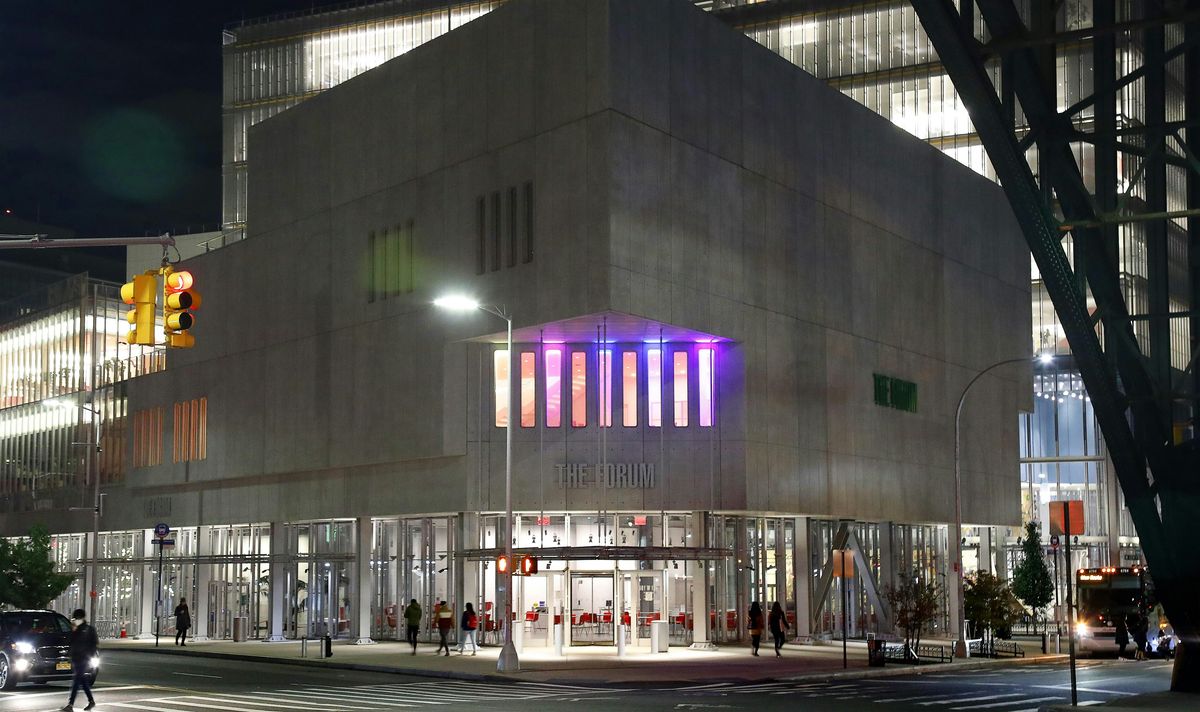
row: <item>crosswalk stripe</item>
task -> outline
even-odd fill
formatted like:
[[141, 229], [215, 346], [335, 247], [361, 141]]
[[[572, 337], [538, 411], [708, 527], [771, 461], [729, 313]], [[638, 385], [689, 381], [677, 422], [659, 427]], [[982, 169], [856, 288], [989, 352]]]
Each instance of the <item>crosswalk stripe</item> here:
[[958, 693], [911, 696], [899, 698], [885, 698], [875, 699], [874, 702], [879, 703], [904, 702], [926, 700], [946, 699], [952, 697], [960, 697], [964, 695], [973, 694], [969, 692], [960, 692]]
[[1040, 698], [1030, 698], [1018, 700], [1013, 700], [1005, 702], [1000, 702], [982, 705], [973, 705], [949, 708], [953, 710], [965, 710], [986, 709], [1021, 704], [1032, 704], [1047, 701], [1063, 699], [1059, 697], [1042, 697]]
[[[314, 697], [321, 698], [317, 701], [324, 701], [328, 700], [341, 701], [347, 699], [345, 696], [312, 693], [302, 694], [281, 691], [267, 692], [251, 691], [250, 694], [261, 696], [274, 695], [287, 699], [296, 699], [304, 701], [310, 700]], [[351, 707], [347, 706], [341, 706], [344, 709], [367, 710], [373, 707], [367, 707], [355, 706]], [[360, 702], [360, 700], [352, 697], [348, 698], [353, 702]], [[365, 703], [378, 706], [374, 703]]]
[[135, 702], [105, 702], [104, 707], [125, 707], [135, 709], [148, 710], [152, 712], [179, 712], [175, 708], [157, 707], [144, 704], [140, 704]]
[[921, 706], [944, 705], [971, 702], [993, 700], [1011, 697], [1020, 697], [1025, 693], [1006, 693], [1004, 694], [987, 695], [978, 697], [947, 700], [919, 702]]
[[[267, 702], [244, 695], [240, 695], [232, 693], [220, 693], [202, 698], [211, 699], [220, 702], [234, 703], [243, 705], [252, 704], [256, 707], [275, 707], [287, 709], [295, 709], [295, 703], [289, 700], [280, 700], [276, 702]], [[310, 709], [331, 710], [343, 710], [342, 706], [309, 702], [306, 707]], [[288, 704], [279, 704], [285, 702]]]

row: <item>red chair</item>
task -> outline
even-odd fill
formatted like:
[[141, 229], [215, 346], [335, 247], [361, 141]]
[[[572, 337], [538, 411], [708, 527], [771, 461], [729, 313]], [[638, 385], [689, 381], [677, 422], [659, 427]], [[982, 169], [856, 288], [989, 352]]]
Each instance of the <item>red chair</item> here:
[[627, 627], [631, 627], [631, 617], [629, 612], [627, 611], [621, 613], [621, 624]]
[[733, 631], [737, 629], [737, 612], [730, 610], [726, 612], [726, 629], [729, 631]]

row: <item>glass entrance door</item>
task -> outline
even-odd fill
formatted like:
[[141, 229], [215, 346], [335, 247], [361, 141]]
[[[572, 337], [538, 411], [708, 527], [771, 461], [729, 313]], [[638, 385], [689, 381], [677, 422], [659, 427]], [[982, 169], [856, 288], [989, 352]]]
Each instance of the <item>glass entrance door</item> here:
[[614, 614], [614, 579], [613, 574], [571, 573], [570, 606], [571, 641], [573, 645], [613, 644], [614, 640], [613, 632]]

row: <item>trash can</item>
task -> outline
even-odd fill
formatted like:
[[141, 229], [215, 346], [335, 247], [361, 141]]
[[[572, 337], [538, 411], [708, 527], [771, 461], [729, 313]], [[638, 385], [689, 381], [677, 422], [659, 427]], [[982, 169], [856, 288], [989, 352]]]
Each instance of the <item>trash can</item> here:
[[867, 640], [868, 658], [869, 667], [884, 667], [886, 658], [885, 647], [885, 641], [877, 638], [875, 639]]
[[248, 617], [244, 616], [237, 616], [233, 618], [233, 642], [244, 642], [248, 636]]
[[651, 635], [651, 653], [667, 653], [669, 649], [669, 623], [666, 621], [653, 621], [650, 623]]

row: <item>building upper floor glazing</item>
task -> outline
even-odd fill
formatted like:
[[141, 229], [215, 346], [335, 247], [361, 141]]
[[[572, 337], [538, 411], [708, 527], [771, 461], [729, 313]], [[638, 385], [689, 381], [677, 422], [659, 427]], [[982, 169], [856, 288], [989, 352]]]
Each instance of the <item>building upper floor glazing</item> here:
[[[121, 340], [128, 328], [117, 285], [88, 279], [84, 274], [50, 285], [0, 306], [0, 511], [61, 506], [70, 493], [87, 484], [89, 472], [99, 472], [102, 482], [118, 482], [124, 470], [125, 414], [124, 380], [165, 368], [164, 351], [142, 346], [129, 346]], [[98, 436], [101, 450], [96, 455], [85, 445]]]

